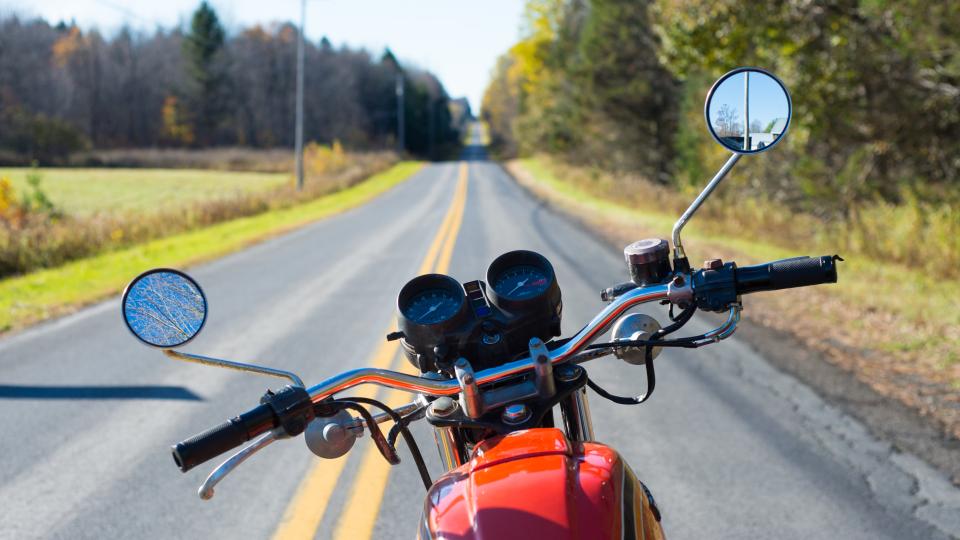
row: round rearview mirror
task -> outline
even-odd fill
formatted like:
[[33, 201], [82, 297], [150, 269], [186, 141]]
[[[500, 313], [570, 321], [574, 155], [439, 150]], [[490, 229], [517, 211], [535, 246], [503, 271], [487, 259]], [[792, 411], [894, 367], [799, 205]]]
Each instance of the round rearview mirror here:
[[746, 154], [758, 153], [769, 149], [783, 138], [789, 125], [792, 112], [791, 98], [784, 84], [769, 72], [756, 68], [738, 68], [722, 76], [711, 88], [706, 99], [705, 114], [709, 131], [720, 144], [735, 153]]
[[122, 312], [126, 325], [137, 338], [149, 345], [162, 348], [170, 348], [182, 345], [194, 338], [200, 331], [205, 323], [207, 312], [207, 304], [205, 296], [199, 286], [192, 278], [180, 271], [160, 268], [147, 271], [136, 278], [127, 286], [122, 298]]

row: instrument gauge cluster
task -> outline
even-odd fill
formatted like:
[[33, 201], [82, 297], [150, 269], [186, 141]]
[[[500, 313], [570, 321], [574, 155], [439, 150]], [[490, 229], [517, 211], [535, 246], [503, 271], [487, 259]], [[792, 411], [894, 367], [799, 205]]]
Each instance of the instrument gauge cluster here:
[[534, 311], [540, 309], [547, 310], [552, 305], [560, 305], [560, 292], [552, 266], [546, 258], [533, 251], [519, 250], [505, 253], [493, 261], [487, 270], [487, 282], [491, 285], [490, 297], [495, 304], [508, 311]]
[[546, 341], [559, 335], [562, 306], [560, 290], [551, 264], [545, 257], [532, 251], [519, 250], [506, 253], [496, 258], [487, 269], [486, 282], [478, 280], [462, 284], [452, 277], [439, 274], [427, 274], [413, 278], [401, 289], [397, 302], [399, 328], [404, 351], [408, 359], [422, 371], [447, 371], [458, 357], [466, 357], [477, 370], [503, 363], [526, 351], [530, 338], [537, 337]]

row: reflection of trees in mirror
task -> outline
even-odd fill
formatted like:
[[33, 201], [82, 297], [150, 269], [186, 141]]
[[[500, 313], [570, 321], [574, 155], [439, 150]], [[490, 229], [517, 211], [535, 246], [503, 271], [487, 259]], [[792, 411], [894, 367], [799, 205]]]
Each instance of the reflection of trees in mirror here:
[[724, 102], [717, 110], [714, 125], [714, 129], [719, 137], [727, 137], [741, 135], [742, 131], [739, 111], [736, 107]]
[[150, 344], [167, 347], [179, 345], [193, 337], [199, 330], [204, 320], [206, 307], [202, 294], [196, 286], [184, 277], [172, 272], [157, 272], [141, 278], [132, 285], [125, 298], [124, 313], [128, 324], [135, 334]]

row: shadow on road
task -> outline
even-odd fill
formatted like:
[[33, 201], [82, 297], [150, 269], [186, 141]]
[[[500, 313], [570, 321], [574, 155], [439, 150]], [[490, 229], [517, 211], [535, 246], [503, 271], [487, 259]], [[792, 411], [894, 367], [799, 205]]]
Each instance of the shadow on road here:
[[186, 388], [177, 386], [39, 386], [17, 385], [0, 385], [0, 399], [91, 399], [95, 400], [118, 399], [148, 399], [204, 401], [201, 397]]

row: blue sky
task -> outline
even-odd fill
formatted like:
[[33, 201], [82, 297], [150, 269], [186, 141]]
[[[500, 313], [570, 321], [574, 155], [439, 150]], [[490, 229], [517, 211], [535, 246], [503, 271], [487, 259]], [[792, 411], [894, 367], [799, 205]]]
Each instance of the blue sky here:
[[[763, 74], [753, 73], [750, 77], [750, 93], [749, 100], [751, 124], [754, 120], [759, 120], [762, 126], [766, 127], [771, 120], [787, 117], [788, 106], [787, 101], [779, 85], [771, 78]], [[739, 73], [724, 81], [717, 90], [710, 105], [710, 115], [712, 119], [716, 120], [716, 113], [722, 104], [727, 103], [737, 111], [742, 122], [744, 79], [743, 73]]]
[[[307, 37], [314, 41], [325, 35], [334, 43], [362, 46], [378, 53], [388, 44], [400, 58], [431, 70], [439, 76], [452, 96], [467, 96], [475, 112], [497, 57], [508, 49], [517, 39], [523, 12], [524, 0], [307, 0]], [[15, 13], [28, 16], [41, 16], [51, 21], [74, 20], [84, 28], [96, 27], [107, 34], [125, 23], [137, 29], [153, 30], [157, 25], [168, 27], [184, 23], [200, 0], [1, 0], [0, 14]], [[299, 0], [210, 0], [229, 31], [257, 23], [286, 20], [299, 21]]]

